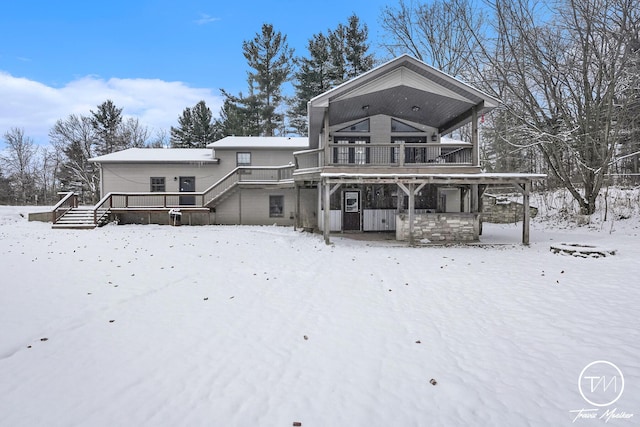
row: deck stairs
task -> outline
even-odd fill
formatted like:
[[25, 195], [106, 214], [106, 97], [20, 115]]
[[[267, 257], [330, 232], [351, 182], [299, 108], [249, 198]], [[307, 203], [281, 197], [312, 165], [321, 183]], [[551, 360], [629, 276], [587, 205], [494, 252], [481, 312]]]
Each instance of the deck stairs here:
[[101, 226], [107, 223], [109, 210], [107, 209], [99, 209], [97, 212], [97, 224], [94, 223], [94, 208], [85, 208], [79, 207], [77, 208], [73, 208], [69, 210], [59, 218], [52, 226], [52, 228], [61, 229], [93, 229], [97, 226]]

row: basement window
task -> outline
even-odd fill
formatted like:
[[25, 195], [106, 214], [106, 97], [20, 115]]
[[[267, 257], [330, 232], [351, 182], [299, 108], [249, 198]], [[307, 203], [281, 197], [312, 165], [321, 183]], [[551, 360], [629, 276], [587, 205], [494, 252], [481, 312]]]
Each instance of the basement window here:
[[151, 177], [150, 180], [150, 191], [153, 192], [166, 192], [165, 177]]
[[284, 217], [284, 196], [280, 195], [269, 195], [269, 217], [275, 218]]

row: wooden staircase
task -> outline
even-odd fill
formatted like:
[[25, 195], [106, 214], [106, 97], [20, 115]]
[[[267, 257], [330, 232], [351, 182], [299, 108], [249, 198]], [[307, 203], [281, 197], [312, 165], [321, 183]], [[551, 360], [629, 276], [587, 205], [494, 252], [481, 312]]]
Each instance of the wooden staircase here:
[[108, 222], [108, 209], [99, 209], [97, 212], [97, 224], [94, 223], [94, 208], [80, 208], [76, 207], [69, 210], [60, 217], [57, 220], [52, 226], [52, 228], [61, 229], [93, 229], [98, 226], [102, 226]]

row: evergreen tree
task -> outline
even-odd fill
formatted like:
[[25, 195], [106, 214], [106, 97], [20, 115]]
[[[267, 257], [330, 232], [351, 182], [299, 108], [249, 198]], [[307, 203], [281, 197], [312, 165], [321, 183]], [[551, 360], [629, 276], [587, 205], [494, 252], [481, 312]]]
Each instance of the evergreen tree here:
[[119, 130], [122, 120], [122, 108], [117, 108], [111, 100], [108, 100], [98, 106], [97, 111], [91, 110], [91, 123], [96, 133], [95, 148], [96, 154], [101, 155], [108, 154], [126, 148], [126, 143], [121, 136]]
[[329, 33], [329, 40], [330, 52], [333, 67], [332, 74], [334, 86], [347, 80], [351, 79], [372, 68], [374, 64], [374, 56], [368, 53], [369, 46], [367, 42], [368, 38], [368, 26], [360, 24], [359, 18], [354, 14], [349, 17], [347, 25], [339, 24], [337, 28]]
[[241, 92], [238, 96], [232, 95], [223, 90], [220, 91], [225, 98], [219, 114], [219, 118], [215, 121], [215, 136], [216, 140], [228, 136], [247, 136], [260, 134], [260, 121], [257, 113], [257, 100], [255, 95], [244, 97]]
[[321, 33], [314, 35], [308, 43], [309, 58], [297, 58], [299, 67], [295, 75], [294, 87], [296, 92], [294, 99], [290, 102], [289, 115], [291, 128], [299, 134], [307, 134], [307, 102], [314, 97], [374, 67], [374, 56], [368, 53], [369, 46], [367, 42], [368, 36], [368, 30], [366, 25], [361, 26], [357, 16], [353, 15], [348, 18], [348, 25], [340, 24], [333, 30], [329, 30], [327, 36]]
[[332, 84], [332, 67], [329, 49], [329, 40], [321, 33], [317, 33], [308, 42], [309, 58], [298, 58], [297, 60], [299, 67], [294, 76], [294, 80], [295, 96], [291, 99], [289, 113], [289, 123], [294, 132], [300, 135], [306, 135], [308, 132], [307, 119], [307, 104], [309, 100], [331, 88]]
[[358, 17], [354, 14], [348, 18], [348, 24], [345, 30], [345, 39], [344, 52], [346, 68], [346, 80], [351, 79], [374, 67], [374, 58], [373, 54], [367, 54], [369, 46], [367, 42], [368, 36], [368, 28], [366, 24], [361, 26]]
[[174, 148], [204, 148], [210, 143], [216, 140], [215, 132], [216, 127], [213, 121], [212, 113], [203, 99], [191, 108], [187, 107], [178, 119], [179, 127], [175, 128], [171, 126], [171, 146]]
[[259, 120], [259, 135], [273, 136], [277, 130], [284, 128], [284, 115], [278, 111], [284, 100], [282, 89], [283, 84], [289, 80], [292, 72], [293, 56], [293, 49], [289, 49], [286, 36], [274, 30], [272, 24], [263, 24], [261, 33], [257, 34], [252, 40], [243, 42], [243, 53], [252, 71], [248, 72], [248, 81], [251, 94], [256, 96], [248, 98], [248, 102], [242, 102], [246, 105], [255, 102], [255, 112]]
[[183, 110], [182, 114], [178, 119], [178, 128], [170, 127], [171, 137], [170, 142], [172, 148], [186, 148], [190, 147], [193, 140], [194, 140], [193, 119], [191, 109], [189, 106]]

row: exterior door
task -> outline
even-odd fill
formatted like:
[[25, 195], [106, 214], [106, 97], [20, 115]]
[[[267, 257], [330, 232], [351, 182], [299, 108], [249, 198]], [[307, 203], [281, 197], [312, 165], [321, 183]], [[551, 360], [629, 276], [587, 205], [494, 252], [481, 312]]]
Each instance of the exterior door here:
[[361, 231], [361, 210], [360, 191], [343, 191], [343, 231]]
[[[179, 179], [179, 192], [195, 192], [195, 176], [185, 177], [180, 176]], [[188, 196], [179, 196], [179, 205], [195, 205], [195, 196], [192, 195]]]

